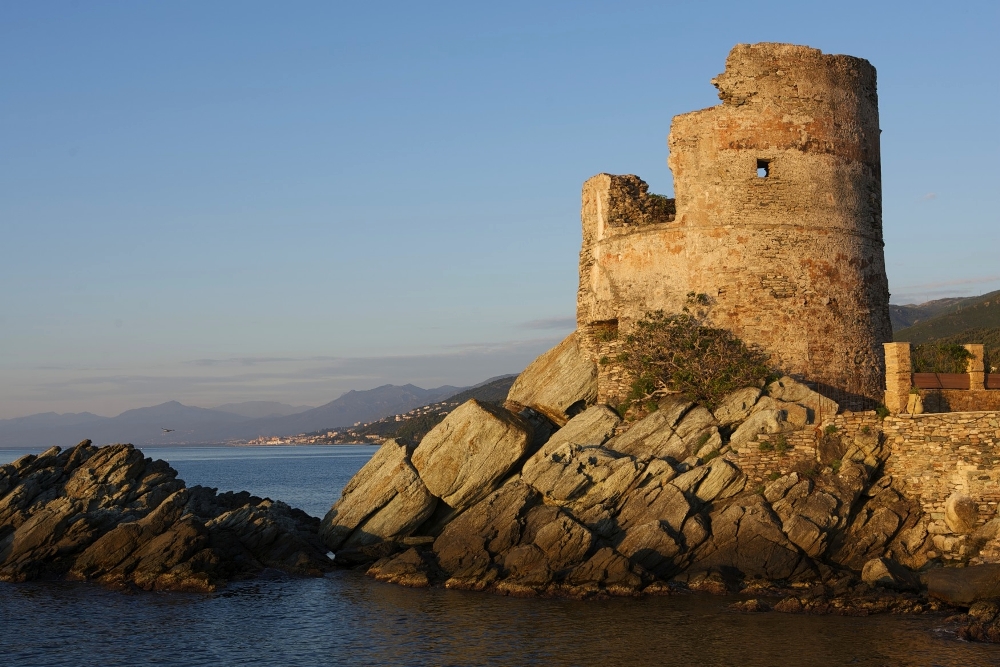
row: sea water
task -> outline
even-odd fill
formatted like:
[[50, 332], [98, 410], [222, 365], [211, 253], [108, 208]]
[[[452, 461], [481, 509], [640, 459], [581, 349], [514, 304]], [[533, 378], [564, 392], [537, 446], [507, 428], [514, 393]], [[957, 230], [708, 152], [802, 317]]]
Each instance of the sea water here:
[[[850, 617], [736, 613], [726, 608], [736, 598], [701, 595], [600, 600], [526, 599], [440, 589], [409, 589], [373, 581], [357, 571], [339, 570], [323, 578], [276, 577], [232, 584], [214, 594], [145, 593], [125, 594], [84, 583], [44, 582], [0, 585], [0, 665], [50, 666], [111, 665], [562, 665], [834, 665], [1000, 665], [1000, 647], [958, 641], [940, 616], [892, 616]], [[145, 447], [145, 454], [169, 461], [189, 485], [200, 484], [226, 490], [243, 490], [288, 503], [322, 517], [349, 478], [372, 456], [373, 446], [229, 447]], [[0, 463], [10, 462], [27, 451], [0, 450]]]

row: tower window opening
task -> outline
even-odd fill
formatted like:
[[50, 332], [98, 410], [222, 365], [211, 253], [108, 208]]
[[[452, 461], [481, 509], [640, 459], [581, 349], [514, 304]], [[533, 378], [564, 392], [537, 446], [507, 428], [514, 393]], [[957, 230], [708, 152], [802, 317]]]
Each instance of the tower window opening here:
[[770, 161], [765, 159], [758, 159], [756, 169], [757, 177], [762, 178], [767, 178], [769, 175], [769, 167]]

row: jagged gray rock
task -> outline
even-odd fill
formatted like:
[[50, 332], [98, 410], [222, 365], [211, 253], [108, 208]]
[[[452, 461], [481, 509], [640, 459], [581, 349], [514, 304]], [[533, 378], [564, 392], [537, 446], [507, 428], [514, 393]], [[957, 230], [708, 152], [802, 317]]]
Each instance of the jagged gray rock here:
[[660, 402], [658, 409], [636, 423], [626, 432], [613, 438], [606, 443], [607, 448], [647, 461], [652, 458], [657, 458], [682, 461], [692, 456], [707, 445], [716, 449], [722, 444], [718, 425], [711, 413], [703, 406], [696, 406], [680, 396], [670, 396]]
[[217, 494], [215, 490], [198, 487], [186, 488], [166, 462], [149, 460], [131, 445], [114, 445], [98, 448], [85, 441], [65, 452], [55, 446], [38, 456], [26, 456], [0, 470], [0, 580], [17, 581], [54, 576], [97, 581], [115, 587], [131, 587], [149, 590], [212, 590], [232, 578], [252, 575], [268, 566], [302, 574], [320, 574], [332, 566], [316, 533], [320, 521], [284, 504], [241, 493]]
[[784, 376], [768, 385], [765, 390], [767, 395], [775, 399], [800, 405], [814, 411], [816, 420], [821, 421], [834, 415], [839, 411], [839, 405], [833, 400], [823, 396], [805, 385], [788, 376]]
[[721, 401], [712, 414], [720, 425], [726, 427], [746, 419], [750, 414], [761, 395], [761, 389], [754, 387], [747, 387], [728, 394]]
[[621, 423], [621, 419], [616, 412], [604, 405], [595, 405], [576, 415], [550, 437], [544, 445], [532, 458], [543, 458], [547, 456], [556, 448], [563, 444], [568, 443], [581, 446], [599, 446], [604, 444], [613, 434], [616, 427]]
[[885, 558], [877, 558], [867, 562], [862, 571], [862, 580], [868, 584], [901, 591], [919, 591], [921, 587], [919, 576], [892, 560]]
[[785, 416], [782, 410], [769, 409], [759, 411], [754, 413], [737, 427], [730, 436], [730, 443], [732, 447], [739, 447], [754, 440], [759, 434], [775, 434], [794, 429], [785, 420]]
[[566, 411], [575, 406], [593, 404], [597, 396], [597, 368], [580, 350], [575, 331], [552, 349], [540, 356], [521, 373], [510, 388], [507, 400], [516, 406], [530, 407], [545, 415], [559, 426], [565, 424], [570, 416]]
[[320, 528], [320, 535], [328, 547], [335, 552], [343, 548], [355, 548], [408, 536], [433, 513], [438, 500], [427, 489], [409, 460], [413, 449], [393, 438], [385, 442], [376, 453], [343, 489], [341, 496], [324, 518]]
[[428, 433], [414, 451], [411, 457], [412, 464], [429, 491], [453, 508], [462, 510], [493, 491], [527, 453], [532, 440], [532, 430], [524, 420], [503, 409], [473, 399], [458, 407]]
[[610, 521], [617, 509], [623, 496], [634, 484], [645, 468], [633, 457], [600, 447], [581, 447], [567, 443], [560, 446], [546, 457], [532, 458], [522, 469], [522, 480], [541, 494], [547, 503], [563, 507], [581, 522], [599, 532], [605, 533], [611, 529]]

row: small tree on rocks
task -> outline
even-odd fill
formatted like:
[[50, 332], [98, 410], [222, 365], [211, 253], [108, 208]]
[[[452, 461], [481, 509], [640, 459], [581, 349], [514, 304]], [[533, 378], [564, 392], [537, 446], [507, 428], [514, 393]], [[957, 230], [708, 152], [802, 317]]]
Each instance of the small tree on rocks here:
[[667, 315], [662, 310], [648, 313], [624, 340], [623, 351], [617, 359], [634, 380], [627, 403], [644, 402], [671, 391], [680, 392], [713, 410], [727, 393], [749, 386], [762, 386], [774, 374], [768, 364], [768, 355], [757, 346], [746, 344], [729, 330], [708, 326], [705, 320], [708, 303], [706, 295], [688, 294], [688, 304], [680, 314]]

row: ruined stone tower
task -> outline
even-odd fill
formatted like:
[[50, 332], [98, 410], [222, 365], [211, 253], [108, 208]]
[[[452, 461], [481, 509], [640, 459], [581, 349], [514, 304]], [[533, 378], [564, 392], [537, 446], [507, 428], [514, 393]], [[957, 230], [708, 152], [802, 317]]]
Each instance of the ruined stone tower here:
[[707, 295], [711, 303], [709, 320], [770, 352], [772, 363], [785, 372], [838, 390], [872, 398], [880, 398], [883, 378], [882, 343], [891, 340], [882, 234], [879, 129], [875, 68], [866, 60], [793, 45], [766, 43], [733, 47], [723, 72], [713, 82], [722, 101], [720, 105], [674, 117], [668, 141], [676, 201], [647, 194], [645, 183], [635, 176], [597, 175], [584, 183], [582, 201], [583, 243], [581, 253], [577, 316], [582, 348], [599, 364], [599, 400], [612, 400], [625, 394], [627, 381], [613, 360], [622, 334], [649, 311], [680, 312], [690, 291]]

